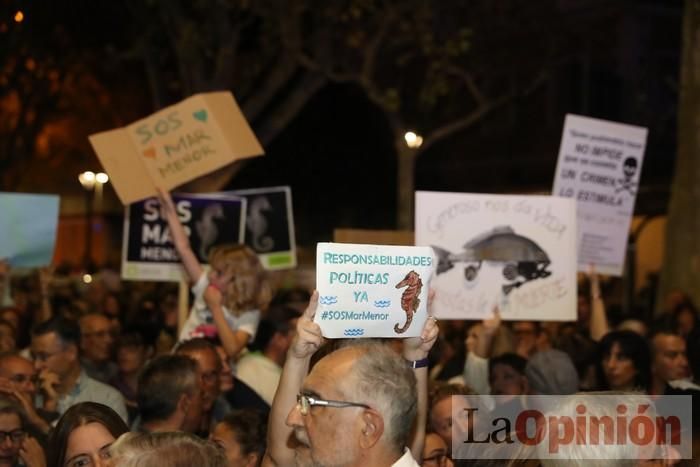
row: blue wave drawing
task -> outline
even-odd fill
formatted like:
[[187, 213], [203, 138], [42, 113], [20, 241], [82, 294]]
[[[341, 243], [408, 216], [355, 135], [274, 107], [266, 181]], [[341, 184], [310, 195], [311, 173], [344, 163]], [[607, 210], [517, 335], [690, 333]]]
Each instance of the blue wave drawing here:
[[391, 304], [391, 300], [387, 299], [383, 300], [379, 300], [375, 301], [374, 302], [375, 307], [382, 308], [386, 308], [390, 306]]
[[337, 296], [323, 296], [319, 297], [319, 303], [322, 305], [332, 305], [337, 303], [338, 301]]
[[349, 328], [344, 331], [344, 335], [348, 337], [355, 337], [364, 335], [364, 329], [360, 328]]

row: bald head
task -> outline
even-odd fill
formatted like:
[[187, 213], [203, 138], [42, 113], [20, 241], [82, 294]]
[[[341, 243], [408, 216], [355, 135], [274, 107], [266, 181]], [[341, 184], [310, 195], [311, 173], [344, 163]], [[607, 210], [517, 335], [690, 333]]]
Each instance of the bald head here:
[[16, 389], [28, 396], [32, 400], [36, 393], [36, 384], [35, 386], [36, 373], [33, 362], [17, 354], [10, 353], [0, 355], [0, 378], [3, 382], [8, 383]]

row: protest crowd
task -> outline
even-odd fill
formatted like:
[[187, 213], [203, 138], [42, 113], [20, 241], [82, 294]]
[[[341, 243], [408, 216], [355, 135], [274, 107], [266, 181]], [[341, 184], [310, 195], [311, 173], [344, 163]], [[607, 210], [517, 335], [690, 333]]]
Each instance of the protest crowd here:
[[[680, 291], [664, 298], [665, 312], [649, 321], [630, 316], [623, 320], [607, 310], [598, 275], [593, 270], [579, 284], [577, 322], [503, 321], [498, 309], [482, 321], [427, 319], [418, 337], [377, 339], [326, 339], [314, 317], [319, 301], [318, 293], [301, 289], [273, 291], [257, 256], [245, 245], [228, 245], [212, 248], [206, 270], [193, 253], [168, 191], [158, 192], [182, 264], [192, 285], [193, 309], [178, 332], [177, 290], [163, 283], [121, 282], [117, 273], [106, 270], [88, 285], [74, 281], [65, 271], [43, 268], [28, 276], [14, 276], [8, 262], [2, 262], [3, 305], [0, 314], [0, 465], [36, 467], [121, 466], [341, 466], [578, 465], [668, 465], [679, 460], [655, 454], [643, 460], [598, 459], [593, 463], [575, 456], [555, 462], [532, 455], [502, 459], [459, 458], [455, 437], [475, 435], [477, 428], [464, 411], [452, 412], [457, 396], [480, 395], [495, 412], [527, 395], [628, 394], [648, 396], [650, 401], [660, 395], [700, 395], [700, 326], [696, 306]], [[693, 423], [697, 423], [698, 404], [693, 405]]]

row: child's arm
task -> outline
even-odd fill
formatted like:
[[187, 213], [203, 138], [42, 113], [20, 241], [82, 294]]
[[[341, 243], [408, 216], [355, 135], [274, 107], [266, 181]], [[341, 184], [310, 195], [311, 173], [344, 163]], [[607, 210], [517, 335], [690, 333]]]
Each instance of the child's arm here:
[[203, 297], [206, 304], [212, 313], [213, 320], [218, 332], [219, 338], [225, 351], [230, 358], [236, 358], [241, 351], [246, 347], [251, 336], [249, 333], [243, 330], [235, 330], [230, 328], [228, 323], [225, 319], [222, 302], [222, 293], [216, 286], [210, 285], [205, 291]]
[[169, 192], [157, 187], [158, 196], [163, 213], [168, 223], [173, 242], [182, 262], [184, 268], [191, 282], [195, 282], [200, 278], [203, 273], [203, 269], [190, 247], [189, 239], [179, 219], [172, 199]]

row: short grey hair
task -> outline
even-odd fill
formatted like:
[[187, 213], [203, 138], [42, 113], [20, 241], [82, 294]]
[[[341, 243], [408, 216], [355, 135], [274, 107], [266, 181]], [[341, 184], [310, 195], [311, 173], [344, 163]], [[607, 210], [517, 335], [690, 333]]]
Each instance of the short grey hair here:
[[401, 452], [407, 445], [415, 422], [417, 410], [417, 401], [416, 378], [414, 372], [408, 365], [406, 361], [387, 345], [375, 342], [353, 344], [352, 347], [361, 353], [352, 366], [351, 375], [355, 384], [355, 395], [380, 412], [384, 419], [386, 440], [395, 448]]
[[199, 384], [197, 363], [187, 355], [162, 355], [149, 362], [139, 375], [137, 397], [138, 404], [143, 423], [158, 420], [165, 420], [174, 413], [181, 396], [185, 394], [196, 394]]
[[117, 467], [149, 467], [153, 466], [166, 467], [226, 467], [227, 463], [224, 453], [212, 443], [185, 432], [158, 432], [156, 433], [124, 433], [110, 448], [113, 465]]

